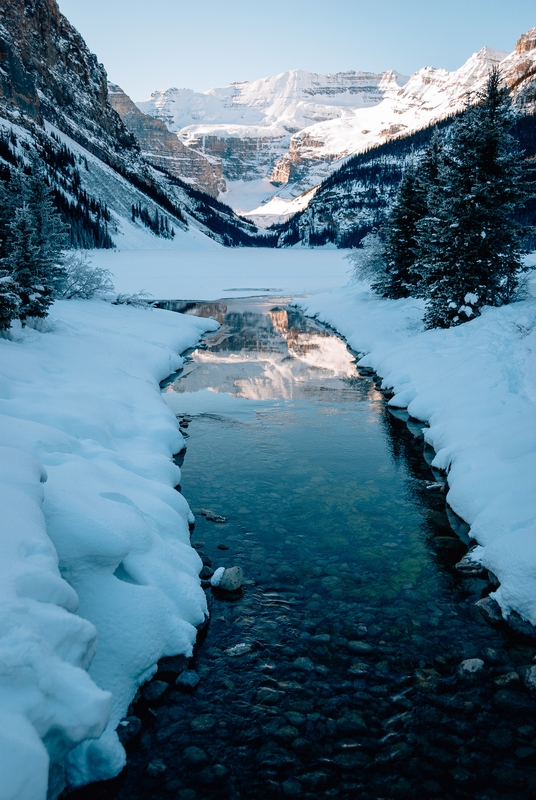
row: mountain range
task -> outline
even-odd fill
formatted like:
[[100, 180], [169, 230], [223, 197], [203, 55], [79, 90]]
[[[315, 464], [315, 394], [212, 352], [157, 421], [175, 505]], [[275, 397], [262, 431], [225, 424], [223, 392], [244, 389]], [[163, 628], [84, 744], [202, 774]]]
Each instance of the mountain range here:
[[409, 77], [390, 71], [377, 74], [351, 71], [325, 75], [293, 70], [278, 75], [201, 92], [174, 88], [153, 92], [148, 100], [136, 103], [141, 112], [161, 121], [187, 148], [220, 165], [226, 185], [219, 197], [241, 213], [245, 213], [262, 224], [278, 221], [303, 207], [304, 201], [288, 202], [311, 189], [337, 169], [349, 156], [413, 132], [462, 110], [470, 95], [482, 88], [491, 68], [498, 65], [514, 94], [516, 105], [526, 113], [535, 109], [536, 55], [532, 30], [520, 38], [511, 54], [484, 47], [455, 72], [425, 66]]

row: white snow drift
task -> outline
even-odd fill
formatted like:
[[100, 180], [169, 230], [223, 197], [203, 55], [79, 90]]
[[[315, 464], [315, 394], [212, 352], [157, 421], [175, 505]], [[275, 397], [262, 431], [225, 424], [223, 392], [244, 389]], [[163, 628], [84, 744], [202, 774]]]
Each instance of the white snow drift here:
[[111, 776], [122, 768], [125, 756], [114, 731], [139, 685], [152, 675], [162, 655], [191, 652], [197, 625], [204, 620], [207, 605], [197, 577], [202, 563], [189, 543], [187, 502], [174, 488], [181, 475], [171, 456], [184, 445], [174, 416], [160, 397], [159, 382], [183, 362], [177, 354], [195, 343], [203, 330], [217, 328], [217, 322], [161, 311], [116, 307], [100, 301], [56, 302], [45, 332], [17, 329], [12, 339], [0, 339], [0, 507], [2, 556], [0, 568], [0, 800], [45, 800], [49, 762], [61, 762], [67, 753], [68, 778], [73, 785]]

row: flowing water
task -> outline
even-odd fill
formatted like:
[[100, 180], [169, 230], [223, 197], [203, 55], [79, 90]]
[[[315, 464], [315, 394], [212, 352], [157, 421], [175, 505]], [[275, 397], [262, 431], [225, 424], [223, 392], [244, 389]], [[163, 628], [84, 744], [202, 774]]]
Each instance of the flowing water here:
[[[129, 712], [143, 722], [140, 732], [128, 743], [129, 763], [119, 779], [72, 793], [71, 798], [242, 800], [253, 798], [532, 798], [536, 793], [536, 706], [519, 679], [536, 654], [534, 646], [487, 626], [473, 604], [492, 589], [487, 579], [462, 577], [453, 566], [465, 553], [466, 526], [447, 512], [442, 477], [428, 466], [434, 454], [423, 444], [423, 424], [391, 412], [372, 377], [361, 374], [343, 341], [287, 304], [260, 299], [204, 304], [177, 304], [174, 309], [217, 318], [223, 327], [190, 355], [183, 371], [166, 382], [163, 391], [183, 394], [181, 420], [188, 448], [176, 458], [182, 466], [182, 490], [197, 518], [191, 541], [205, 561], [204, 579], [216, 568], [238, 565], [244, 570], [243, 591], [230, 595], [214, 590], [203, 580], [212, 614], [191, 659], [167, 660]], [[471, 677], [458, 672], [461, 661], [482, 658], [485, 667]]]

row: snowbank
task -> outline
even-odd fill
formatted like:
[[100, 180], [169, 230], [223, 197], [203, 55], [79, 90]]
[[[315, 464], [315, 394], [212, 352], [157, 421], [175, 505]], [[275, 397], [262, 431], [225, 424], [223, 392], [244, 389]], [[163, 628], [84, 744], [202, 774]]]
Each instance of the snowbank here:
[[117, 774], [126, 757], [114, 731], [139, 685], [153, 673], [157, 660], [164, 655], [191, 652], [197, 626], [206, 614], [205, 598], [199, 583], [200, 559], [188, 542], [189, 508], [184, 498], [173, 489], [181, 475], [171, 456], [184, 445], [174, 417], [160, 396], [159, 382], [183, 363], [177, 354], [195, 343], [203, 330], [218, 328], [214, 321], [162, 311], [117, 307], [98, 301], [56, 302], [45, 333], [30, 329], [15, 331], [12, 340], [0, 339], [0, 513], [1, 524], [0, 595], [0, 800], [45, 800], [49, 763], [66, 761], [68, 780], [75, 785]]
[[368, 353], [358, 364], [372, 367], [395, 392], [389, 405], [407, 409], [411, 416], [430, 423], [425, 438], [436, 451], [434, 466], [449, 471], [448, 504], [471, 525], [471, 535], [479, 544], [473, 556], [498, 576], [501, 585], [493, 595], [507, 617], [513, 609], [536, 625], [536, 494], [533, 487], [536, 476], [536, 299], [531, 299], [500, 308], [486, 308], [481, 317], [451, 330], [422, 331], [422, 302], [413, 300], [388, 301], [379, 298], [360, 286], [353, 286], [316, 296], [298, 303], [309, 315], [316, 315], [340, 331], [356, 351]]

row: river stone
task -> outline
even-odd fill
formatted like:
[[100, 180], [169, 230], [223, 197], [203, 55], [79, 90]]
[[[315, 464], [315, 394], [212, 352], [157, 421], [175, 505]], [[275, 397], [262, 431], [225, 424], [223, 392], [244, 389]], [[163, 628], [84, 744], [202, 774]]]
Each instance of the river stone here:
[[224, 651], [225, 655], [232, 657], [239, 657], [244, 655], [252, 651], [252, 645], [244, 642], [242, 642], [228, 648]]
[[536, 641], [536, 627], [526, 620], [523, 619], [516, 611], [512, 611], [508, 617], [507, 621], [509, 626], [517, 633], [521, 635], [524, 638], [533, 642]]
[[212, 577], [214, 573], [214, 572], [211, 567], [204, 565], [206, 566], [203, 566], [199, 574], [200, 579], [203, 581], [209, 581]]
[[372, 761], [371, 757], [360, 751], [356, 750], [347, 750], [349, 751], [344, 751], [334, 756], [333, 761], [338, 766], [343, 769], [363, 768], [369, 765]]
[[176, 674], [180, 674], [187, 669], [188, 659], [185, 655], [176, 655], [178, 656], [164, 657], [158, 663], [158, 670], [164, 672], [172, 672]]
[[487, 623], [493, 627], [497, 627], [503, 625], [504, 621], [500, 607], [498, 603], [494, 599], [488, 596], [476, 602], [476, 606], [479, 610]]
[[533, 665], [523, 670], [523, 681], [533, 696], [536, 694], [536, 665]]
[[206, 765], [208, 761], [208, 757], [205, 751], [195, 746], [189, 746], [184, 750], [183, 755], [184, 762], [192, 769], [199, 769]]
[[321, 634], [316, 634], [311, 637], [311, 641], [315, 642], [328, 644], [331, 640], [331, 636], [329, 634], [325, 633], [319, 633]]
[[235, 566], [230, 568], [225, 569], [218, 586], [219, 589], [225, 591], [236, 591], [241, 588], [243, 580], [243, 572], [242, 568], [238, 566]]
[[373, 646], [365, 642], [353, 640], [348, 642], [348, 647], [352, 652], [361, 654], [370, 653], [374, 650]]
[[490, 570], [488, 570], [488, 578], [491, 584], [496, 588], [500, 586], [500, 582], [497, 576]]
[[297, 657], [293, 662], [293, 666], [297, 669], [303, 670], [309, 672], [316, 670], [314, 664], [310, 658], [306, 657]]
[[215, 727], [216, 723], [216, 719], [214, 715], [208, 714], [203, 714], [193, 718], [190, 724], [193, 731], [200, 732], [206, 732], [210, 730]]
[[198, 554], [204, 566], [211, 567], [213, 562], [211, 558], [204, 552], [200, 550], [198, 550]]
[[367, 730], [366, 724], [360, 714], [355, 711], [350, 711], [337, 719], [337, 730], [344, 735], [362, 733]]
[[473, 560], [469, 552], [455, 565], [456, 570], [466, 576], [475, 577], [480, 576], [484, 576], [487, 572], [486, 568], [481, 564]]
[[269, 687], [261, 687], [258, 691], [256, 697], [256, 702], [261, 704], [270, 706], [275, 705], [279, 702], [280, 698], [280, 692]]
[[125, 745], [133, 739], [134, 739], [141, 729], [141, 720], [135, 716], [130, 716], [122, 719], [117, 728], [117, 734], [121, 744]]
[[180, 690], [188, 692], [193, 690], [200, 682], [200, 676], [193, 670], [187, 670], [179, 675], [176, 681], [176, 685]]
[[142, 689], [142, 694], [145, 699], [149, 702], [154, 701], [160, 698], [168, 688], [168, 685], [165, 681], [155, 680], [145, 685]]
[[461, 662], [458, 668], [458, 674], [463, 677], [472, 676], [482, 671], [485, 665], [484, 661], [479, 658], [469, 658]]
[[300, 797], [303, 793], [302, 786], [300, 782], [292, 778], [288, 778], [290, 779], [285, 780], [281, 785], [282, 790], [285, 797]]
[[295, 740], [298, 736], [298, 729], [291, 725], [287, 725], [277, 729], [274, 733], [274, 737], [279, 740], [285, 743], [289, 743]]
[[148, 763], [146, 768], [146, 772], [149, 776], [153, 777], [157, 777], [162, 774], [167, 770], [167, 767], [163, 761], [159, 759], [155, 759]]
[[529, 697], [524, 693], [509, 689], [502, 689], [497, 691], [494, 697], [494, 703], [500, 711], [514, 716], [519, 715], [527, 716], [532, 715], [536, 715], [536, 702]]

